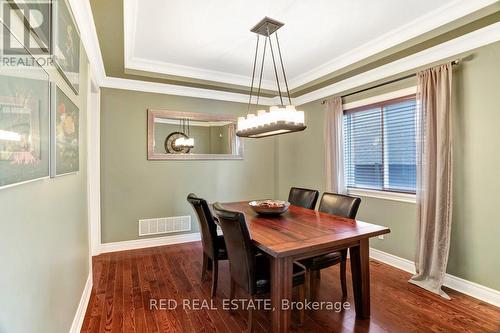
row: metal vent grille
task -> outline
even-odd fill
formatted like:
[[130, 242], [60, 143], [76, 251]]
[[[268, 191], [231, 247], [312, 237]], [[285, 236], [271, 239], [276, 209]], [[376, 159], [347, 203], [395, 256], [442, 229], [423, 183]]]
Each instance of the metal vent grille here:
[[187, 231], [191, 231], [191, 216], [178, 216], [174, 217], [168, 217], [147, 219], [143, 219], [139, 220], [139, 236], [173, 233]]

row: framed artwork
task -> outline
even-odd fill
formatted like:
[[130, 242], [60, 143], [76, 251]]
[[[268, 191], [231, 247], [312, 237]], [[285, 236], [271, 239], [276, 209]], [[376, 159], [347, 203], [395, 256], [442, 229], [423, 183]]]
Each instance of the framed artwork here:
[[[11, 55], [9, 59], [16, 58], [10, 63], [6, 62], [0, 65], [0, 188], [47, 177], [49, 176], [50, 149], [50, 86], [48, 73], [40, 66], [26, 49], [24, 54]], [[16, 38], [6, 29], [2, 29], [3, 37]]]
[[80, 41], [79, 33], [69, 6], [66, 0], [53, 0], [52, 9], [53, 32], [52, 37], [53, 42], [52, 47], [54, 64], [64, 78], [76, 94], [79, 94]]
[[52, 101], [51, 114], [51, 177], [59, 176], [72, 173], [79, 171], [79, 110], [76, 106], [55, 83], [52, 83], [51, 90], [51, 97]]

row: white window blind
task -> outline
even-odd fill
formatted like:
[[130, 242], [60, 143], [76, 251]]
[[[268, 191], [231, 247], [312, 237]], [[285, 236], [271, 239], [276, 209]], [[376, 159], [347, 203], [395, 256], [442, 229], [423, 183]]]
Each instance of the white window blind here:
[[416, 181], [416, 104], [415, 95], [405, 98], [389, 101], [345, 111], [344, 122], [344, 145], [346, 180], [347, 187], [398, 192], [415, 193]]

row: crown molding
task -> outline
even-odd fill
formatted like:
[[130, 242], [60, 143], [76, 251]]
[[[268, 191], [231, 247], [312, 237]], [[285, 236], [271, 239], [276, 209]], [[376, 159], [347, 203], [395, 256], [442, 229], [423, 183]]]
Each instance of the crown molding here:
[[[105, 69], [100, 48], [89, 0], [68, 0], [80, 32], [82, 43], [86, 51], [92, 73], [97, 85], [101, 87], [140, 91], [175, 95], [245, 103], [248, 103], [248, 95], [208, 89], [197, 88], [135, 80], [124, 79], [106, 76]], [[276, 104], [277, 98], [260, 98], [260, 105], [272, 105]], [[131, 9], [125, 5], [129, 0], [125, 0], [124, 3], [124, 10]], [[125, 26], [125, 31], [129, 31], [130, 27]], [[124, 40], [126, 43], [131, 41]], [[133, 34], [125, 34], [130, 36]]]
[[[233, 124], [233, 121], [204, 121], [190, 120], [189, 122], [189, 126], [204, 127], [213, 127], [224, 126], [228, 125]], [[155, 117], [154, 119], [154, 123], [158, 123], [162, 124], [173, 125], [179, 126], [179, 119], [169, 118], [165, 118]]]
[[496, 42], [500, 40], [500, 21], [491, 25], [430, 48], [360, 74], [295, 98], [295, 104], [300, 105], [336, 94], [395, 75], [415, 69], [480, 47], [486, 45]]
[[[136, 15], [137, 11], [137, 0], [123, 0], [124, 18], [124, 65], [125, 69], [135, 70], [184, 77], [236, 85], [248, 87], [251, 81], [251, 77], [243, 75], [238, 75], [230, 73], [182, 65], [160, 61], [155, 61], [134, 56], [134, 49], [137, 23]], [[262, 89], [273, 90], [277, 89], [274, 81], [262, 79]]]
[[[290, 91], [301, 86], [388, 49], [474, 12], [480, 9], [497, 2], [498, 0], [456, 0], [446, 5], [438, 8], [400, 27], [378, 37], [302, 74], [289, 79]], [[133, 49], [135, 44], [137, 0], [124, 0], [124, 12], [125, 68], [135, 70], [200, 79], [244, 86], [248, 86], [251, 78], [247, 76], [186, 66], [170, 63], [139, 58], [133, 55]], [[263, 89], [275, 90], [275, 84], [270, 80], [263, 80]]]
[[[300, 105], [329, 96], [394, 75], [420, 67], [500, 40], [500, 23], [494, 24], [425, 50], [331, 85], [294, 98], [295, 104]], [[98, 85], [104, 87], [167, 94], [244, 103], [248, 103], [248, 96], [244, 94], [233, 93], [209, 89], [196, 88], [183, 86], [117, 78], [106, 76], [94, 22], [89, 1], [69, 0], [77, 24], [81, 34], [81, 39], [88, 56], [91, 68]], [[443, 18], [437, 18], [441, 25], [444, 21], [465, 15], [495, 2], [494, 0], [484, 0], [468, 1], [458, 0], [452, 3], [458, 8], [448, 8], [452, 13]], [[279, 97], [272, 98], [260, 98], [261, 105], [279, 105]], [[130, 5], [136, 0], [124, 0], [124, 14], [129, 15]], [[437, 22], [435, 16], [434, 21], [428, 17], [426, 25], [428, 30]], [[130, 31], [131, 27], [125, 23], [125, 31]], [[130, 39], [125, 38], [125, 43], [131, 43]], [[126, 36], [136, 36], [127, 32]], [[414, 29], [413, 34], [419, 34]]]
[[474, 12], [498, 1], [499, 0], [456, 0], [410, 22], [362, 45], [309, 71], [290, 79], [289, 82], [292, 90], [296, 88], [360, 61], [411, 39], [435, 29]]
[[[196, 79], [248, 87], [251, 82], [251, 77], [242, 75], [238, 75], [224, 72], [210, 70], [164, 62], [151, 60], [130, 56], [131, 50], [126, 52], [129, 56], [125, 62], [125, 68], [127, 69], [177, 76]], [[268, 90], [276, 90], [276, 82], [274, 81], [262, 79], [262, 88]]]
[[88, 58], [93, 76], [99, 86], [106, 76], [105, 69], [100, 48], [92, 12], [89, 0], [68, 0], [74, 16], [77, 25], [80, 32], [80, 37]]
[[[167, 84], [144, 81], [125, 79], [113, 77], [107, 77], [101, 82], [101, 87], [120, 89], [128, 90], [181, 96], [219, 100], [242, 103], [248, 103], [248, 95], [244, 94], [234, 93], [216, 90], [198, 88]], [[261, 97], [259, 100], [259, 105], [271, 106], [276, 104], [276, 98], [269, 98]]]
[[135, 44], [136, 29], [137, 23], [137, 17], [133, 14], [137, 12], [137, 1], [131, 0], [123, 0], [123, 8], [124, 48], [124, 65], [125, 69], [131, 67], [130, 61], [133, 57], [132, 49]]

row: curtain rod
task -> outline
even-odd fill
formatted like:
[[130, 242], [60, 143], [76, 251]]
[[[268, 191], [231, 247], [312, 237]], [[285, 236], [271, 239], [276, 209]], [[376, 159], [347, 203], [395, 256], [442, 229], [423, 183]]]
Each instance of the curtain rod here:
[[[397, 78], [377, 85], [366, 88], [350, 93], [341, 96], [341, 98], [343, 98], [363, 92], [383, 86], [400, 81], [413, 77], [415, 77], [417, 73], [413, 73], [403, 77]], [[451, 62], [452, 65], [458, 65], [461, 61], [461, 59], [458, 59]], [[326, 99], [321, 102], [321, 104], [325, 104], [327, 100]]]

